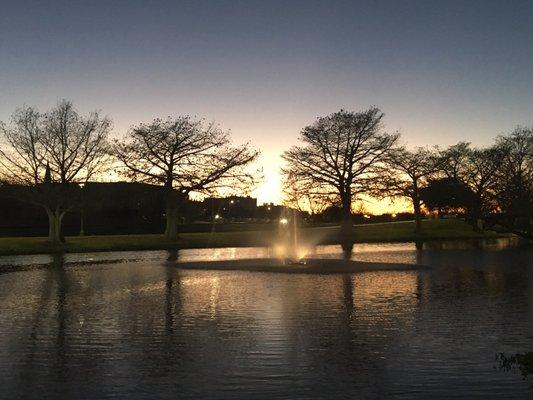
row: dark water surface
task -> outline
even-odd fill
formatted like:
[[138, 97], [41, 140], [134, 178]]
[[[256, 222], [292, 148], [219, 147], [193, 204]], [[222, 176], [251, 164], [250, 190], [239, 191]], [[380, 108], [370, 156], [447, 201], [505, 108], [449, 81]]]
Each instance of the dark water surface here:
[[[364, 399], [533, 398], [533, 378], [524, 379], [518, 374], [497, 369], [496, 353], [512, 354], [533, 351], [533, 252], [530, 247], [509, 249], [496, 244], [485, 250], [466, 245], [461, 250], [445, 244], [417, 251], [413, 243], [392, 245], [356, 245], [354, 258], [366, 261], [416, 263], [432, 266], [431, 270], [372, 272], [340, 275], [317, 275], [262, 273], [231, 271], [183, 271], [162, 252], [96, 254], [48, 260], [47, 256], [0, 258], [0, 314], [0, 399], [108, 398], [145, 399]], [[221, 259], [268, 255], [263, 249], [182, 250], [179, 260]], [[316, 249], [321, 257], [339, 257], [338, 247], [329, 246]], [[116, 263], [121, 257], [131, 261]]]

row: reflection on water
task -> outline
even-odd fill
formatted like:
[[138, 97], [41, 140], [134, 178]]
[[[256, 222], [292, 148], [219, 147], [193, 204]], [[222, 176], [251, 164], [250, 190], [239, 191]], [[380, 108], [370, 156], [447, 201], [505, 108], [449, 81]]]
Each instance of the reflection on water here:
[[[154, 398], [300, 399], [389, 398], [530, 398], [533, 389], [519, 375], [502, 373], [495, 366], [494, 354], [526, 353], [533, 349], [533, 259], [531, 249], [482, 251], [472, 248], [454, 251], [431, 250], [417, 251], [413, 244], [374, 247], [354, 246], [353, 258], [369, 260], [411, 260], [432, 266], [432, 270], [394, 271], [330, 275], [294, 275], [229, 271], [189, 271], [177, 269], [183, 254], [150, 254], [139, 262], [64, 265], [68, 258], [56, 257], [48, 268], [15, 271], [0, 275], [0, 398]], [[339, 247], [315, 249], [322, 256], [340, 257]]]

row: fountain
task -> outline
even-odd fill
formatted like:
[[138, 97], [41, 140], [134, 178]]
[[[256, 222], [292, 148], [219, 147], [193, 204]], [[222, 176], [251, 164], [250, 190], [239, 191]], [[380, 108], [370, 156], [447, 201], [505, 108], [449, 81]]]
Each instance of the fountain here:
[[[383, 270], [411, 270], [425, 267], [407, 264], [387, 263], [378, 263], [357, 261], [351, 260], [351, 251], [353, 244], [342, 243], [343, 258], [321, 257], [316, 257], [313, 250], [317, 245], [324, 242], [326, 235], [335, 234], [335, 227], [331, 227], [332, 231], [326, 234], [324, 229], [316, 230], [311, 227], [303, 228], [303, 222], [299, 216], [299, 211], [292, 209], [286, 209], [277, 222], [277, 228], [271, 236], [269, 256], [265, 257], [210, 260], [209, 262], [201, 261], [175, 262], [180, 268], [191, 269], [242, 270], [266, 272], [293, 273], [344, 273]], [[255, 232], [259, 234], [266, 235], [266, 232]]]
[[[286, 215], [281, 218], [279, 222], [278, 237], [279, 244], [278, 245], [277, 255], [282, 259], [285, 264], [294, 265], [305, 265], [305, 261], [304, 259], [306, 252], [299, 242], [298, 219], [298, 212], [292, 208], [290, 211], [291, 216]], [[286, 242], [286, 246], [282, 244]]]

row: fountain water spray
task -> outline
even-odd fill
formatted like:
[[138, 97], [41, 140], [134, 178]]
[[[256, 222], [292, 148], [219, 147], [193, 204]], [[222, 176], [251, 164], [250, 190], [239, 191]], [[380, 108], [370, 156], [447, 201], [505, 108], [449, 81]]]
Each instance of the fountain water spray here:
[[305, 256], [299, 240], [298, 223], [298, 214], [297, 210], [292, 209], [290, 218], [287, 216], [282, 217], [279, 222], [280, 222], [277, 247], [275, 246], [277, 255], [287, 263], [292, 264], [305, 264], [305, 262], [300, 260]]

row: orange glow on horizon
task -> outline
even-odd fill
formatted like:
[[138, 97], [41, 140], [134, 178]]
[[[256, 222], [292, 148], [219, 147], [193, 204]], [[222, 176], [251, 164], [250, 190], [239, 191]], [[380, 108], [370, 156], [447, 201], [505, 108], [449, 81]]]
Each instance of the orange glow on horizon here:
[[[263, 166], [263, 180], [256, 189], [252, 192], [252, 196], [257, 198], [259, 205], [268, 203], [283, 204], [282, 176], [280, 172], [283, 161], [280, 155], [269, 153], [271, 154], [264, 154], [258, 162]], [[363, 201], [359, 202], [367, 214], [378, 215], [386, 213], [394, 214], [404, 212], [413, 212], [412, 206], [407, 200], [401, 199], [385, 199], [381, 200], [368, 197], [365, 197]], [[356, 210], [358, 207], [354, 207]]]

